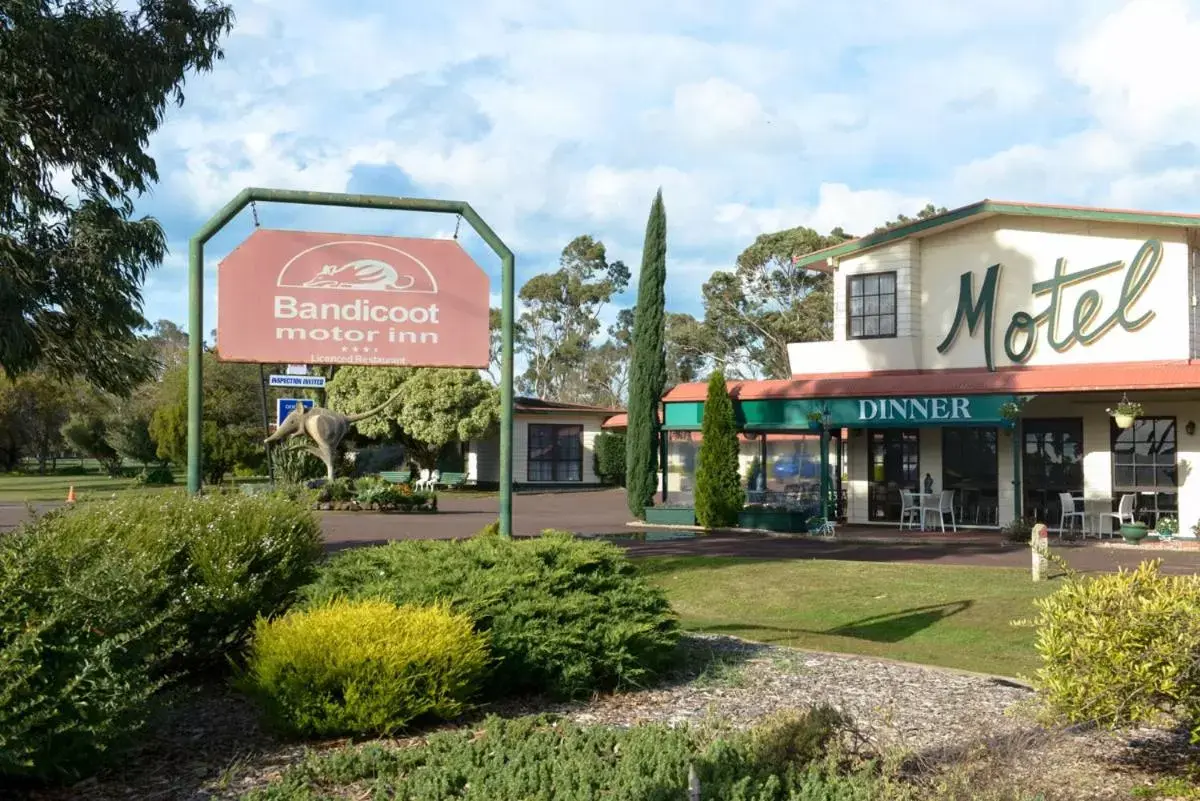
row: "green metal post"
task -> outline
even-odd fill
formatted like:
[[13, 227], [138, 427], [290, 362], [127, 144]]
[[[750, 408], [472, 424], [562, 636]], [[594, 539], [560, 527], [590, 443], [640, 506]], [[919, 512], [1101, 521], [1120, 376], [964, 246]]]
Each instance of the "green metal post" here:
[[828, 505], [830, 485], [829, 463], [829, 429], [827, 425], [822, 425], [820, 437], [820, 459], [821, 463], [820, 484], [820, 507], [821, 513], [825, 519], [829, 519], [829, 510]]
[[204, 245], [252, 201], [294, 204], [425, 212], [460, 215], [502, 260], [502, 356], [500, 444], [501, 448], [499, 516], [500, 534], [508, 538], [512, 533], [512, 464], [515, 283], [515, 258], [512, 252], [466, 202], [373, 195], [317, 192], [255, 188], [243, 190], [203, 225], [189, 241], [189, 299], [188, 490], [192, 493], [200, 493], [202, 468], [201, 437], [203, 420], [202, 389], [204, 258]]
[[190, 299], [189, 318], [188, 387], [188, 454], [187, 458], [188, 474], [188, 491], [193, 494], [201, 492], [201, 443], [203, 411], [202, 407], [203, 351], [203, 305], [204, 301], [203, 282], [203, 241], [193, 237], [189, 244], [189, 295]]
[[1022, 494], [1021, 490], [1022, 446], [1021, 425], [1019, 420], [1015, 421], [1011, 430], [1012, 440], [1013, 478], [1012, 482], [1014, 495], [1013, 504], [1014, 520], [1020, 520], [1022, 516]]

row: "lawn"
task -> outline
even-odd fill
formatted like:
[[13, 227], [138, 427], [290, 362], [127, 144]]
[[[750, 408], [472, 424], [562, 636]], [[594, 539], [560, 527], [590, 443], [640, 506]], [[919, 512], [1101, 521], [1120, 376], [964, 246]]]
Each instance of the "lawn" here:
[[686, 630], [730, 634], [756, 641], [809, 649], [876, 656], [1014, 677], [1030, 676], [1038, 665], [1031, 629], [1013, 627], [1009, 621], [1034, 615], [1032, 601], [1055, 590], [1057, 582], [1032, 583], [1027, 570], [813, 560], [782, 561], [734, 558], [681, 557], [639, 559], [642, 569], [665, 589]]

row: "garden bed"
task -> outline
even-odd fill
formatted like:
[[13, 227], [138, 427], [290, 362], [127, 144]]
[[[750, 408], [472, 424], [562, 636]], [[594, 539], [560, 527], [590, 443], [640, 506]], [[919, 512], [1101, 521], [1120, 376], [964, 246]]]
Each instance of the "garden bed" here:
[[[1022, 686], [985, 677], [864, 658], [799, 651], [718, 636], [688, 638], [689, 662], [675, 681], [643, 691], [605, 695], [586, 702], [555, 704], [535, 699], [508, 702], [482, 710], [508, 717], [551, 712], [583, 725], [626, 726], [641, 723], [700, 723], [717, 715], [739, 728], [775, 712], [824, 701], [846, 710], [868, 738], [868, 748], [902, 748], [916, 755], [908, 764], [914, 775], [976, 775], [976, 781], [1025, 789], [1031, 794], [1045, 790], [1047, 799], [1128, 799], [1131, 790], [1182, 770], [1189, 751], [1186, 732], [1148, 729], [1111, 734], [1086, 730], [1044, 730], [1022, 715], [1032, 693]], [[284, 776], [309, 759], [350, 749], [344, 739], [300, 744], [281, 741], [263, 729], [248, 702], [224, 688], [214, 686], [192, 693], [188, 701], [157, 721], [154, 739], [124, 762], [124, 768], [73, 787], [14, 796], [38, 801], [155, 799], [233, 801]], [[352, 788], [327, 775], [322, 791], [334, 797], [370, 797], [363, 785]], [[429, 729], [398, 738], [370, 742], [401, 747], [420, 747]], [[478, 729], [477, 716], [440, 727]]]

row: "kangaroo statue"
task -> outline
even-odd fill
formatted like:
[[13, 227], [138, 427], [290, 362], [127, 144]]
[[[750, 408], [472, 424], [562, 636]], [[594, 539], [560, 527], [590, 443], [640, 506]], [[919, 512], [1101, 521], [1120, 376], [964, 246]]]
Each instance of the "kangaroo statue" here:
[[305, 446], [308, 451], [319, 458], [327, 467], [327, 480], [333, 481], [338, 449], [351, 424], [371, 417], [380, 413], [393, 403], [400, 394], [399, 390], [381, 404], [363, 413], [346, 415], [321, 407], [306, 408], [299, 405], [280, 423], [275, 432], [263, 442], [268, 445], [294, 436], [307, 435], [313, 444]]

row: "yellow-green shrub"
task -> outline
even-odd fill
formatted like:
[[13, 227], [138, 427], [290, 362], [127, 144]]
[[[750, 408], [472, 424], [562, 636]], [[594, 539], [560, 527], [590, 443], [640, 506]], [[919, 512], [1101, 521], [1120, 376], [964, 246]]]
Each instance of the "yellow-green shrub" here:
[[1056, 593], [1038, 601], [1037, 648], [1045, 663], [1038, 673], [1040, 688], [1050, 709], [1072, 722], [1093, 722], [1109, 726], [1156, 721], [1164, 712], [1181, 714], [1195, 725], [1200, 719], [1200, 577], [1161, 575], [1157, 560], [1141, 564], [1136, 570], [1095, 577], [1072, 578]]
[[442, 606], [398, 606], [381, 600], [349, 601], [338, 599], [305, 611], [294, 611], [274, 621], [259, 620], [246, 672], [239, 681], [244, 689], [258, 699], [275, 725], [300, 735], [388, 734], [423, 716], [450, 718], [462, 713], [479, 684], [488, 663], [487, 638], [474, 632], [472, 619]]

